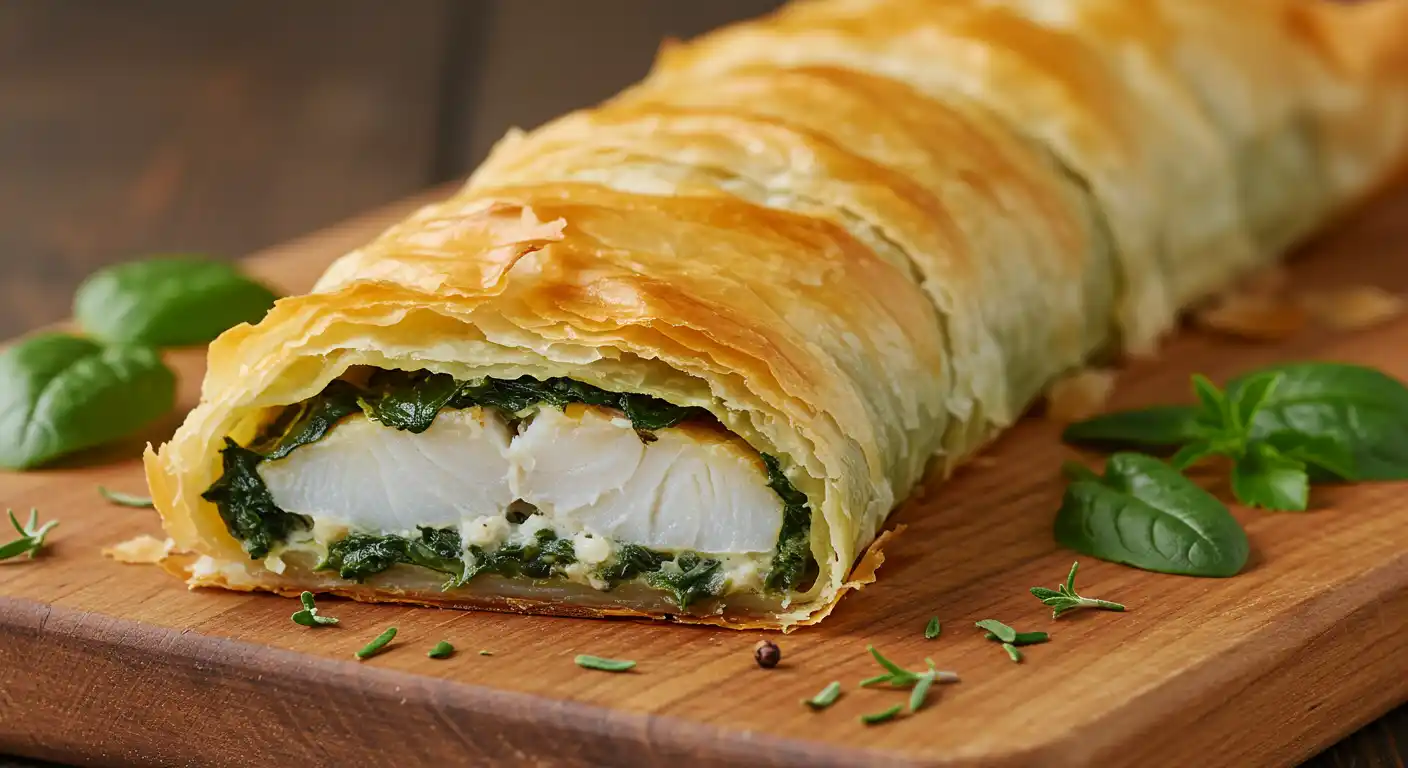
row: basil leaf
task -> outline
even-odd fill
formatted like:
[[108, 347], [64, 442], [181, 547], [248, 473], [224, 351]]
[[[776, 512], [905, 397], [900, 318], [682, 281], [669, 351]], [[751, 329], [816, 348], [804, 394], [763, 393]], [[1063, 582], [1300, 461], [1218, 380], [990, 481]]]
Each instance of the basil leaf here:
[[1304, 462], [1284, 456], [1271, 445], [1264, 443], [1255, 443], [1234, 465], [1232, 476], [1232, 486], [1235, 497], [1243, 504], [1279, 511], [1304, 511], [1308, 506], [1309, 481]]
[[206, 344], [234, 325], [259, 322], [277, 298], [268, 288], [245, 277], [231, 264], [183, 256], [161, 257], [111, 266], [94, 273], [77, 289], [73, 315], [85, 332], [105, 342], [171, 347]]
[[103, 347], [89, 340], [56, 333], [32, 337], [0, 353], [0, 466], [15, 469], [30, 468], [80, 450], [100, 445], [133, 433], [170, 411], [175, 403], [175, 377], [153, 350], [140, 347]]
[[[1257, 412], [1252, 425], [1252, 437], [1275, 441], [1289, 433], [1335, 445], [1339, 454], [1353, 456], [1354, 468], [1321, 466], [1348, 481], [1408, 479], [1408, 388], [1390, 376], [1366, 367], [1334, 363], [1297, 363], [1269, 369], [1282, 375], [1279, 384]], [[1229, 383], [1228, 391], [1235, 392], [1249, 385], [1249, 378], [1245, 377]]]
[[1107, 414], [1069, 425], [1061, 435], [1064, 442], [1092, 447], [1133, 447], [1158, 448], [1179, 446], [1199, 436], [1198, 419], [1199, 408], [1190, 406], [1162, 406], [1151, 408]]
[[1138, 454], [1119, 453], [1109, 459], [1105, 476], [1099, 481], [1078, 481], [1069, 485], [1055, 521], [1055, 536], [1059, 543], [1084, 554], [1153, 571], [1186, 575], [1223, 577], [1234, 575], [1244, 566], [1250, 550], [1245, 532], [1222, 503], [1158, 459]]
[[1312, 482], [1325, 482], [1356, 475], [1355, 458], [1346, 446], [1334, 440], [1321, 437], [1312, 437], [1294, 433], [1278, 433], [1270, 436], [1265, 441], [1283, 455], [1300, 461], [1306, 465]]

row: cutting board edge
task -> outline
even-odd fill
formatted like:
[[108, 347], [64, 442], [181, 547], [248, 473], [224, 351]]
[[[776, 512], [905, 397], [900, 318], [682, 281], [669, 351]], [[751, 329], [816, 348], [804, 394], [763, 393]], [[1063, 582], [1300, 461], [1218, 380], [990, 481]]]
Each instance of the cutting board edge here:
[[[668, 716], [635, 713], [385, 669], [160, 626], [18, 598], [0, 597], [0, 652], [38, 660], [21, 680], [0, 680], [0, 691], [19, 695], [0, 696], [0, 751], [45, 760], [121, 766], [158, 760], [207, 765], [241, 765], [220, 752], [227, 744], [212, 739], [174, 740], [171, 730], [152, 730], [145, 719], [136, 726], [123, 714], [139, 710], [123, 691], [160, 691], [164, 698], [188, 701], [211, 698], [212, 690], [195, 683], [214, 680], [244, 707], [310, 713], [323, 723], [300, 722], [288, 732], [264, 731], [266, 741], [299, 751], [279, 757], [306, 765], [326, 764], [331, 742], [362, 758], [385, 746], [369, 733], [335, 726], [371, 722], [378, 706], [414, 706], [441, 723], [472, 722], [474, 718], [489, 718], [480, 728], [489, 738], [472, 741], [466, 732], [452, 727], [456, 740], [428, 740], [421, 746], [440, 751], [436, 759], [462, 759], [491, 742], [500, 752], [479, 751], [479, 759], [494, 761], [540, 755], [544, 740], [567, 738], [592, 748], [560, 765], [596, 764], [626, 748], [645, 764], [665, 764], [682, 757], [704, 764], [737, 765], [737, 761], [782, 766], [940, 765], [961, 768], [980, 764], [969, 760], [936, 762], [898, 759], [898, 755], [735, 731]], [[352, 711], [336, 711], [289, 700], [288, 694], [312, 689], [352, 702]], [[115, 743], [83, 733], [115, 721], [126, 721]], [[213, 726], [201, 732], [226, 737], [231, 724], [201, 721], [185, 727]], [[84, 721], [41, 715], [83, 710]], [[299, 735], [317, 733], [317, 744], [299, 744]], [[1012, 755], [1000, 765], [1023, 765], [1022, 755]], [[173, 744], [205, 751], [172, 752]], [[83, 681], [74, 680], [74, 669], [84, 669]], [[219, 716], [220, 712], [197, 712], [198, 717]]]

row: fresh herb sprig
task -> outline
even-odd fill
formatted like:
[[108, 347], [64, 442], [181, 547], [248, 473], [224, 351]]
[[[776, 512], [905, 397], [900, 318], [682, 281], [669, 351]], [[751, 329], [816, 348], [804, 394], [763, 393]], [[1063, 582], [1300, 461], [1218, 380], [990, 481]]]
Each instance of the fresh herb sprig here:
[[1054, 590], [1042, 587], [1031, 587], [1030, 592], [1044, 604], [1052, 608], [1052, 618], [1057, 619], [1062, 615], [1071, 611], [1086, 608], [1122, 612], [1126, 611], [1126, 606], [1120, 603], [1099, 599], [1083, 597], [1075, 591], [1074, 582], [1079, 565], [1077, 560], [1072, 566], [1065, 583], [1060, 585]]
[[1304, 510], [1307, 506], [1310, 481], [1408, 480], [1408, 386], [1381, 372], [1358, 365], [1311, 362], [1275, 366], [1234, 379], [1221, 391], [1202, 375], [1192, 378], [1197, 406], [1165, 406], [1108, 414], [1071, 425], [1062, 436], [1069, 443], [1094, 447], [1128, 447], [1176, 450], [1172, 462], [1181, 469], [1209, 456], [1224, 456], [1233, 460], [1232, 491], [1241, 503], [1278, 510]]
[[927, 674], [933, 673], [935, 681], [947, 683], [959, 681], [959, 676], [953, 672], [935, 669], [934, 663], [929, 659], [925, 660], [929, 668], [927, 672], [914, 672], [903, 668], [887, 658], [872, 645], [868, 645], [867, 650], [886, 671], [884, 674], [861, 681], [861, 687], [869, 687], [874, 685], [885, 684], [898, 688], [910, 687], [916, 684]]
[[30, 515], [26, 524], [22, 526], [12, 511], [7, 511], [10, 522], [16, 531], [20, 534], [19, 538], [0, 547], [0, 561], [16, 557], [23, 554], [30, 559], [34, 558], [44, 545], [48, 533], [60, 523], [56, 520], [52, 520], [39, 527], [37, 509], [31, 509]]
[[102, 497], [114, 505], [135, 508], [155, 508], [154, 500], [149, 496], [141, 496], [112, 490], [100, 485], [97, 490]]
[[309, 627], [338, 625], [339, 620], [334, 617], [320, 615], [315, 604], [315, 597], [310, 591], [303, 591], [299, 597], [303, 608], [292, 614], [291, 619], [294, 623]]

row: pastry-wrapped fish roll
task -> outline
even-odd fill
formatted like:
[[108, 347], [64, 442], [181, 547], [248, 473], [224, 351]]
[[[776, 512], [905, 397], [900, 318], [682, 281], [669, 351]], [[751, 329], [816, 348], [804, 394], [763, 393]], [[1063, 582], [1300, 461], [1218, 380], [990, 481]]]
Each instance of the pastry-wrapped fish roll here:
[[1408, 145], [1408, 65], [1392, 39], [1408, 37], [1399, 0], [1343, 7], [1306, 0], [933, 0], [818, 0], [669, 49], [650, 78], [610, 102], [503, 141], [459, 194], [419, 212], [332, 266], [310, 294], [282, 300], [259, 326], [235, 328], [213, 344], [201, 403], [169, 443], [146, 459], [152, 494], [177, 545], [197, 552], [191, 584], [282, 591], [328, 591], [363, 599], [597, 616], [630, 614], [736, 626], [785, 627], [820, 621], [845, 591], [852, 567], [929, 468], [945, 474], [1015, 419], [1051, 381], [1096, 355], [1149, 348], [1184, 306], [1279, 253], [1388, 177]]

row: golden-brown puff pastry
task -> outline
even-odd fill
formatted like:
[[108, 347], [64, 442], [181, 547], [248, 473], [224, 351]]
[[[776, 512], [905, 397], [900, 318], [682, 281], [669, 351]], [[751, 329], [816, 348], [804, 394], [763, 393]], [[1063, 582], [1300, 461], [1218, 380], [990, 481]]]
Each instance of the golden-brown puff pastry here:
[[[330, 268], [310, 295], [282, 300], [259, 326], [235, 328], [213, 344], [201, 404], [146, 466], [154, 498], [177, 545], [201, 553], [191, 583], [290, 592], [313, 588], [367, 599], [587, 615], [652, 615], [733, 626], [787, 627], [821, 620], [844, 591], [854, 564], [931, 464], [945, 474], [1014, 420], [1045, 386], [1098, 353], [1149, 350], [1182, 308], [1275, 257], [1402, 169], [1408, 142], [1408, 3], [1387, 0], [1348, 5], [1303, 0], [812, 0], [665, 50], [649, 78], [604, 105], [504, 139], [458, 195], [420, 211]], [[313, 521], [303, 545], [243, 546], [209, 491], [223, 475], [222, 445], [252, 446], [287, 409], [376, 370], [428, 372], [456, 382], [569, 381], [689, 408], [696, 417], [615, 445], [643, 456], [670, 446], [701, 459], [694, 476], [728, 470], [759, 484], [770, 459], [806, 504], [808, 575], [779, 590], [741, 564], [692, 605], [645, 577], [602, 584], [579, 537], [571, 578], [560, 563], [543, 578], [489, 571], [442, 589], [443, 574], [405, 560], [358, 582], [329, 564], [330, 542], [358, 531]], [[558, 405], [515, 411], [474, 406], [415, 437], [391, 435], [391, 422], [356, 413], [287, 457], [329, 457], [358, 436], [394, 442], [492, 434], [511, 467], [506, 493], [551, 518], [553, 505], [520, 495], [529, 474], [547, 472], [554, 436], [640, 426], [628, 408]], [[775, 532], [748, 511], [793, 503], [783, 501], [718, 501], [690, 523], [689, 541], [724, 541], [729, 530]], [[459, 545], [476, 540], [467, 522], [455, 529]], [[573, 535], [612, 539], [582, 523]]]

